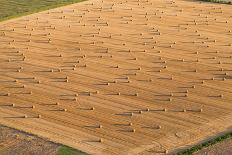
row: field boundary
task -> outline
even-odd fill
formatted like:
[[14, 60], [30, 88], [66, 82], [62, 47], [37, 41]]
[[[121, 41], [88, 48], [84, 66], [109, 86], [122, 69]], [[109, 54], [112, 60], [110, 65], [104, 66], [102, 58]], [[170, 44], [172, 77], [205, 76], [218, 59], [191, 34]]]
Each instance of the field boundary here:
[[228, 130], [230, 131], [226, 131], [218, 134], [218, 135], [210, 137], [209, 139], [204, 140], [200, 142], [195, 145], [191, 146], [188, 148], [182, 148], [182, 150], [180, 150], [173, 154], [178, 155], [190, 155], [194, 153], [210, 146], [212, 146], [223, 141], [227, 139], [232, 138], [232, 130]]
[[59, 3], [58, 2], [54, 4], [47, 6], [32, 10], [23, 12], [24, 13], [19, 13], [15, 15], [13, 15], [6, 17], [0, 18], [0, 22], [6, 21], [12, 19], [24, 16], [30, 15], [36, 13], [37, 13], [51, 9], [53, 9], [61, 7], [68, 5], [74, 4], [77, 3], [87, 1], [85, 0], [72, 0], [68, 1]]
[[196, 0], [199, 1], [211, 3], [217, 3], [221, 4], [232, 5], [232, 1], [216, 0]]

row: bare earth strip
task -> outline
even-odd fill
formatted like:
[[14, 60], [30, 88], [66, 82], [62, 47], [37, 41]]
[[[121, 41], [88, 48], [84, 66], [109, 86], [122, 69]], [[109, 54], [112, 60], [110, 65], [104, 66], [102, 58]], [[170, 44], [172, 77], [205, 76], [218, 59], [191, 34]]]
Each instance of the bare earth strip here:
[[213, 155], [228, 155], [232, 154], [232, 139], [227, 139], [217, 144], [210, 146], [199, 151], [193, 154], [196, 155], [210, 155], [208, 154]]
[[12, 129], [4, 126], [0, 126], [0, 153], [6, 155], [33, 155], [56, 155], [60, 147], [59, 145], [53, 143], [31, 135], [26, 134], [17, 130]]
[[203, 3], [198, 3], [178, 0], [174, 1], [152, 0], [89, 0], [89, 1], [51, 10], [5, 22], [0, 24], [0, 123], [18, 129], [70, 146], [91, 154], [161, 154], [178, 150], [197, 143], [209, 137], [229, 129], [232, 124], [232, 56], [232, 6]]

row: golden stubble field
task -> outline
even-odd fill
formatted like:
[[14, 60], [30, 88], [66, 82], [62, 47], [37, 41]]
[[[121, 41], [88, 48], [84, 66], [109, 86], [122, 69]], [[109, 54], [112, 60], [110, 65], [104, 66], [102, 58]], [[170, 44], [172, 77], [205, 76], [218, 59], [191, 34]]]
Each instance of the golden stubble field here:
[[0, 23], [0, 123], [18, 129], [73, 147], [92, 154], [160, 154], [169, 153], [186, 146], [191, 145], [228, 129], [232, 124], [232, 13], [232, 6], [177, 0], [173, 1], [153, 0], [91, 0], [84, 2], [39, 13]]

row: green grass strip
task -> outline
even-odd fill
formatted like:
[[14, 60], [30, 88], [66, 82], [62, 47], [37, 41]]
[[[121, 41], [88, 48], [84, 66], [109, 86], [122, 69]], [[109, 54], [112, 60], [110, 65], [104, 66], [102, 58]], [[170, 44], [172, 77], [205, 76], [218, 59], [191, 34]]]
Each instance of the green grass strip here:
[[223, 141], [227, 139], [232, 138], [232, 133], [227, 133], [229, 134], [226, 134], [222, 136], [216, 138], [203, 143], [195, 146], [191, 148], [181, 152], [177, 153], [177, 155], [191, 155], [196, 152], [202, 149], [213, 145]]
[[67, 146], [62, 146], [57, 154], [58, 155], [87, 155], [89, 154], [80, 151]]
[[218, 0], [196, 0], [198, 1], [202, 1], [207, 2], [216, 3], [223, 4], [232, 5], [232, 1], [228, 1]]
[[85, 1], [86, 0], [19, 0], [0, 0], [0, 21], [4, 21], [10, 19], [27, 15], [43, 11], [59, 7], [63, 6], [80, 2]]

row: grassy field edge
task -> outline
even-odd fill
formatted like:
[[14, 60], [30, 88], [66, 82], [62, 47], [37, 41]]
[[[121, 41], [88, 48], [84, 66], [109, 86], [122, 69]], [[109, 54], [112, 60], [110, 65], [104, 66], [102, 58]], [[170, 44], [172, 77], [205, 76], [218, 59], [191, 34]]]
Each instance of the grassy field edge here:
[[216, 3], [223, 4], [232, 5], [232, 1], [228, 1], [218, 0], [196, 0], [198, 1], [207, 2]]
[[77, 3], [82, 2], [87, 0], [68, 0], [70, 1], [61, 2], [57, 2], [48, 6], [41, 7], [36, 9], [31, 10], [20, 13], [5, 17], [1, 18], [0, 17], [0, 22], [15, 18], [16, 18], [28, 15], [35, 13], [41, 12], [44, 11], [51, 9], [52, 9], [68, 5]]
[[182, 151], [178, 153], [175, 154], [178, 155], [190, 155], [198, 151], [210, 146], [214, 145], [227, 139], [232, 138], [232, 132], [228, 133], [227, 133], [223, 135], [217, 137], [210, 140], [194, 146], [192, 148]]
[[58, 155], [88, 155], [88, 154], [79, 150], [77, 150], [68, 146], [62, 146], [59, 150], [57, 154]]

